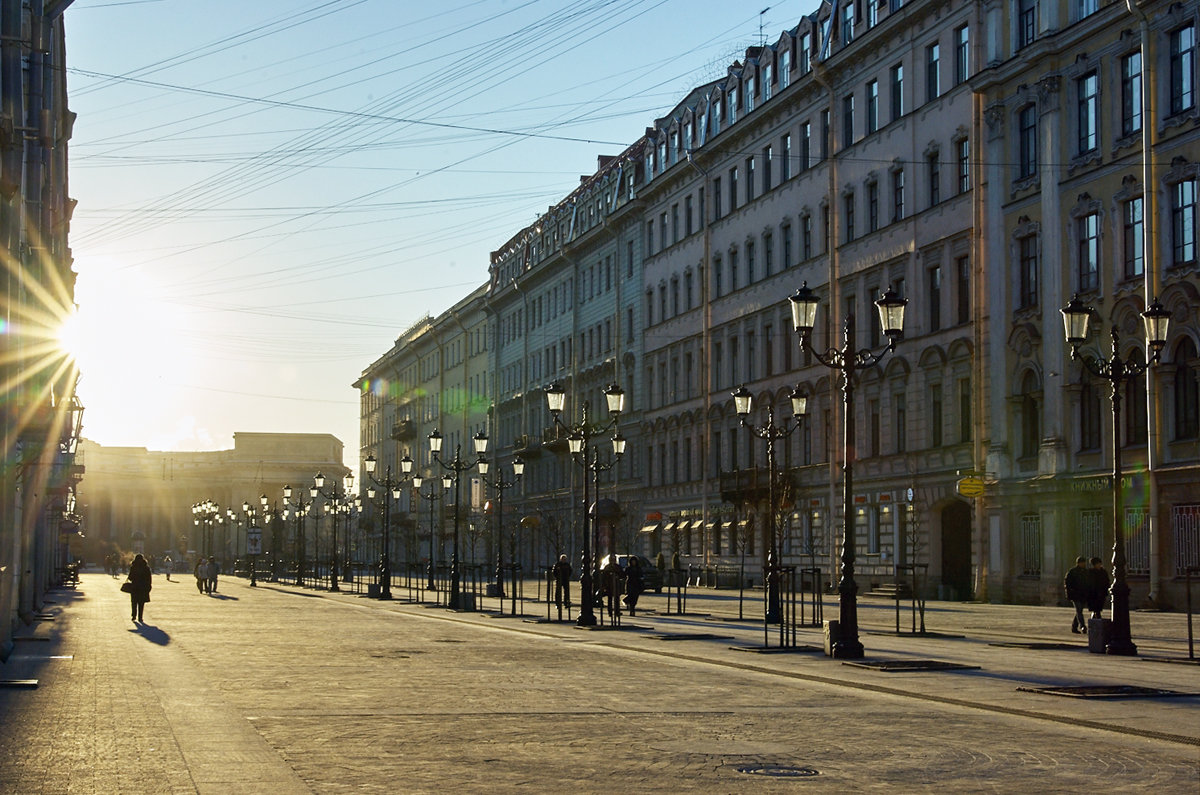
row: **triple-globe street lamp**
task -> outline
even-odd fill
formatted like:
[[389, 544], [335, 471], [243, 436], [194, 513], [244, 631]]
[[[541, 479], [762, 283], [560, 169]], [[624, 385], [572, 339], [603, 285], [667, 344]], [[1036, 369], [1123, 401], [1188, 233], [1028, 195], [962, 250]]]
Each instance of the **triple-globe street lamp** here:
[[[440, 478], [429, 478], [430, 484], [427, 492], [422, 490], [425, 479], [418, 475], [412, 477], [413, 494], [429, 503], [429, 558], [427, 572], [428, 579], [427, 590], [436, 591], [435, 574], [436, 564], [435, 541], [435, 535], [441, 535], [436, 533], [434, 515], [435, 503], [443, 499], [448, 495], [453, 484], [453, 478], [448, 474]], [[438, 489], [439, 482], [442, 488]]]
[[[626, 442], [618, 430], [612, 438], [613, 458], [606, 463], [600, 459], [598, 449], [591, 445], [591, 438], [616, 429], [624, 404], [625, 393], [616, 383], [612, 384], [604, 390], [610, 420], [596, 425], [589, 421], [589, 404], [586, 400], [581, 403], [581, 420], [575, 424], [565, 423], [561, 417], [565, 404], [565, 388], [557, 381], [545, 388], [548, 407], [555, 425], [568, 432], [567, 442], [572, 459], [593, 475], [598, 497], [600, 472], [612, 469], [624, 453]], [[595, 595], [593, 588], [592, 532], [589, 508], [589, 479], [585, 474], [582, 505], [582, 524], [583, 536], [580, 583], [583, 604], [576, 622], [578, 626], [595, 626], [597, 622], [594, 612]]]
[[875, 303], [879, 313], [881, 330], [888, 337], [888, 344], [881, 350], [857, 349], [854, 314], [847, 314], [842, 347], [819, 351], [812, 346], [811, 337], [820, 301], [806, 283], [790, 298], [794, 328], [799, 333], [801, 347], [807, 350], [822, 364], [841, 373], [843, 390], [843, 530], [839, 590], [839, 623], [837, 637], [832, 643], [831, 657], [855, 660], [864, 656], [863, 646], [858, 636], [857, 603], [857, 584], [854, 578], [854, 566], [856, 558], [852, 475], [855, 445], [854, 391], [858, 372], [878, 364], [895, 346], [902, 334], [904, 313], [907, 302], [890, 287]]
[[461, 445], [456, 445], [454, 458], [448, 461], [443, 460], [441, 453], [444, 440], [439, 431], [435, 429], [428, 437], [432, 458], [442, 469], [452, 474], [454, 489], [454, 513], [450, 592], [448, 605], [451, 610], [461, 609], [461, 579], [459, 549], [461, 474], [476, 466], [482, 460], [488, 444], [488, 437], [481, 430], [473, 438], [473, 444], [476, 455], [476, 461], [468, 461], [461, 458]]
[[1150, 356], [1145, 359], [1121, 355], [1118, 326], [1114, 323], [1111, 327], [1111, 354], [1109, 358], [1081, 355], [1078, 348], [1087, 341], [1090, 320], [1096, 314], [1093, 308], [1082, 303], [1077, 294], [1061, 311], [1063, 317], [1065, 337], [1071, 348], [1072, 359], [1080, 361], [1088, 372], [1109, 382], [1111, 389], [1113, 462], [1112, 484], [1113, 526], [1113, 578], [1111, 586], [1112, 608], [1111, 629], [1106, 646], [1106, 654], [1135, 656], [1138, 650], [1131, 638], [1129, 606], [1130, 589], [1127, 582], [1127, 557], [1123, 529], [1121, 417], [1122, 386], [1126, 381], [1143, 375], [1149, 367], [1157, 363], [1166, 342], [1170, 313], [1156, 298], [1141, 315], [1144, 321], [1146, 345]]
[[[248, 501], [244, 501], [241, 507], [242, 512], [245, 518], [246, 530], [246, 555], [249, 561], [250, 575], [250, 587], [257, 587], [256, 571], [257, 567], [256, 563], [257, 553], [250, 553], [250, 538], [251, 532], [254, 526], [253, 522], [258, 512], [252, 507]], [[265, 504], [266, 498], [264, 494], [262, 498], [264, 505], [263, 510], [265, 514]], [[261, 545], [261, 530], [259, 530], [259, 543]]]
[[503, 499], [505, 490], [514, 486], [520, 481], [523, 476], [525, 465], [524, 460], [518, 455], [512, 462], [511, 467], [513, 475], [511, 479], [505, 479], [503, 468], [498, 465], [494, 478], [488, 478], [490, 463], [481, 456], [478, 462], [479, 471], [485, 485], [496, 493], [497, 498], [494, 512], [495, 516], [495, 546], [497, 559], [495, 591], [497, 596], [502, 599], [504, 595], [503, 578], [503, 545], [502, 541], [503, 513]]
[[206, 559], [211, 555], [213, 523], [221, 513], [218, 505], [209, 498], [193, 505], [192, 509], [194, 525], [201, 531], [201, 548], [202, 556]]
[[310, 500], [306, 503], [302, 495], [298, 495], [297, 503], [290, 503], [294, 489], [289, 485], [283, 487], [284, 506], [295, 510], [296, 524], [296, 586], [303, 586], [307, 540], [304, 525], [304, 518], [314, 502], [318, 492], [316, 487], [310, 487], [309, 492]]
[[347, 496], [352, 492], [353, 484], [353, 474], [346, 475], [344, 490], [334, 489], [330, 494], [323, 491], [326, 479], [319, 470], [314, 479], [314, 484], [317, 491], [326, 501], [325, 510], [331, 514], [331, 520], [333, 529], [332, 534], [330, 564], [330, 592], [339, 592], [337, 528], [338, 518], [342, 508], [347, 502]]
[[[372, 482], [384, 490], [383, 499], [383, 517], [382, 552], [379, 567], [379, 599], [392, 599], [391, 588], [390, 549], [391, 501], [400, 499], [402, 484], [411, 477], [414, 461], [406, 454], [400, 461], [401, 477], [393, 480], [391, 465], [386, 466], [383, 480], [376, 479], [377, 461], [372, 455], [365, 460], [365, 469]], [[368, 497], [374, 500], [374, 488], [368, 488]]]
[[740, 423], [758, 437], [766, 441], [768, 464], [768, 529], [769, 535], [766, 584], [768, 594], [765, 620], [769, 623], [780, 622], [779, 580], [781, 559], [777, 521], [780, 499], [777, 488], [775, 445], [776, 441], [790, 437], [799, 427], [807, 411], [807, 397], [798, 386], [793, 388], [790, 394], [793, 423], [786, 417], [781, 424], [776, 424], [773, 403], [767, 404], [767, 422], [763, 425], [756, 425], [748, 420], [752, 409], [753, 397], [749, 390], [743, 385], [732, 393], [736, 412], [740, 419]]

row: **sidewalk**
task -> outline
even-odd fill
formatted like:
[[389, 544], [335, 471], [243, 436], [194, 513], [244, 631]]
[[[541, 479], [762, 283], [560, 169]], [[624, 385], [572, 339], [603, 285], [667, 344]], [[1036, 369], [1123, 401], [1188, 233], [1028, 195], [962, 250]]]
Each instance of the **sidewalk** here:
[[[525, 602], [526, 619], [366, 598], [225, 577], [214, 596], [200, 596], [190, 581], [168, 583], [157, 575], [145, 625], [133, 626], [119, 580], [86, 573], [78, 590], [58, 591], [43, 620], [0, 669], [2, 679], [38, 679], [37, 688], [0, 688], [0, 793], [244, 793], [502, 791], [758, 792], [800, 776], [807, 791], [1049, 792], [1088, 789], [1194, 793], [1200, 783], [1200, 697], [1078, 699], [1017, 690], [1029, 686], [1129, 685], [1200, 693], [1200, 668], [1155, 660], [1187, 657], [1184, 615], [1134, 612], [1132, 623], [1138, 658], [1087, 654], [1084, 638], [1070, 634], [1068, 609], [931, 602], [925, 616], [929, 637], [895, 636], [893, 603], [858, 600], [867, 662], [929, 660], [969, 667], [938, 671], [894, 672], [843, 664], [816, 651], [753, 653], [763, 642], [762, 623], [736, 621], [736, 592], [692, 591], [688, 615], [665, 615], [666, 597], [648, 594], [619, 630], [584, 631], [569, 623], [534, 623], [546, 605]], [[800, 647], [821, 647], [822, 630], [803, 627], [796, 638]], [[1023, 648], [993, 644], [1062, 643], [1064, 648]], [[824, 617], [836, 618], [836, 601], [827, 602]]]

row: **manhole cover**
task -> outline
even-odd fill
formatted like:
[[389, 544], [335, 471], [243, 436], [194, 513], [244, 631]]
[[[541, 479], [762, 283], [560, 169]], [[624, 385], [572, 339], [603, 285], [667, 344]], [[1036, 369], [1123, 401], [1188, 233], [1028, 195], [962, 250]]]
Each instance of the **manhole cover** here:
[[1046, 687], [1018, 687], [1017, 691], [1080, 698], [1111, 698], [1134, 697], [1184, 697], [1198, 695], [1193, 693], [1156, 688], [1128, 685], [1102, 685], [1100, 686], [1068, 686]]
[[820, 774], [814, 768], [806, 767], [775, 765], [750, 765], [737, 768], [740, 773], [772, 777], [793, 778], [813, 777]]
[[978, 670], [980, 666], [933, 660], [886, 660], [882, 661], [844, 662], [845, 665], [869, 668], [887, 672], [928, 671], [951, 670]]
[[650, 636], [658, 640], [666, 641], [689, 640], [700, 640], [710, 639], [729, 640], [734, 636], [712, 634], [710, 633], [683, 633], [681, 634], [658, 634]]
[[751, 653], [766, 654], [789, 653], [824, 653], [824, 647], [808, 645], [797, 645], [799, 646], [782, 647], [776, 646], [772, 647], [754, 646], [729, 646], [730, 650]]

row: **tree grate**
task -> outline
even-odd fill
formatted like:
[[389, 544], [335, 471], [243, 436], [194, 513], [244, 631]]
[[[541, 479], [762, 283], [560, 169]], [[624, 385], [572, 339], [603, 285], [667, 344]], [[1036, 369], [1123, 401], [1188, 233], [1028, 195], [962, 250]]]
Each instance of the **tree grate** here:
[[780, 765], [749, 765], [736, 768], [738, 772], [751, 775], [786, 778], [805, 778], [819, 775], [819, 771], [809, 767], [804, 767]]
[[938, 671], [947, 670], [978, 670], [981, 666], [933, 660], [882, 660], [880, 661], [846, 662], [842, 664], [868, 668], [887, 672]]
[[1097, 686], [1059, 686], [1037, 687], [1018, 687], [1017, 691], [1080, 698], [1176, 697], [1186, 697], [1200, 695], [1195, 693], [1176, 691], [1166, 689], [1129, 685], [1101, 685]]

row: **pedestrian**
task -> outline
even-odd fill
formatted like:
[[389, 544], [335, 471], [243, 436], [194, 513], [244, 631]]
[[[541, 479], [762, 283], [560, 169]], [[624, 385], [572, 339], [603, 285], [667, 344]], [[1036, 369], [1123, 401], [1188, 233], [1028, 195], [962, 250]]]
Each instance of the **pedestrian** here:
[[1087, 567], [1087, 559], [1080, 555], [1076, 560], [1076, 565], [1067, 572], [1064, 578], [1064, 584], [1067, 598], [1073, 605], [1075, 612], [1071, 629], [1072, 633], [1078, 634], [1087, 632], [1086, 622], [1083, 616], [1083, 610], [1087, 603], [1088, 583], [1090, 577]]
[[560, 620], [562, 616], [562, 609], [565, 604], [569, 611], [571, 606], [570, 591], [570, 582], [573, 573], [566, 554], [561, 554], [552, 571], [555, 584], [555, 602], [557, 606]]
[[632, 555], [628, 558], [628, 563], [625, 573], [626, 580], [624, 601], [628, 608], [630, 616], [636, 616], [636, 607], [639, 596], [644, 589], [644, 579], [639, 560], [636, 556]]
[[1091, 619], [1098, 619], [1102, 617], [1102, 613], [1106, 605], [1110, 582], [1108, 574], [1104, 568], [1100, 557], [1092, 557], [1088, 571], [1086, 600]]
[[206, 562], [203, 557], [198, 557], [194, 569], [194, 574], [196, 581], [196, 585], [199, 593], [203, 594], [205, 591], [205, 584], [206, 574], [205, 570]]
[[218, 576], [220, 569], [219, 564], [214, 556], [208, 559], [208, 568], [207, 572], [208, 576], [206, 589], [209, 594], [216, 592], [218, 583]]
[[172, 568], [174, 564], [172, 557], [168, 554], [164, 554], [162, 560], [162, 564], [165, 571], [166, 579], [169, 583], [171, 580]]
[[150, 593], [152, 586], [152, 572], [145, 558], [141, 554], [137, 554], [130, 566], [127, 577], [131, 602], [131, 620], [138, 622], [143, 622], [144, 604], [150, 600]]

